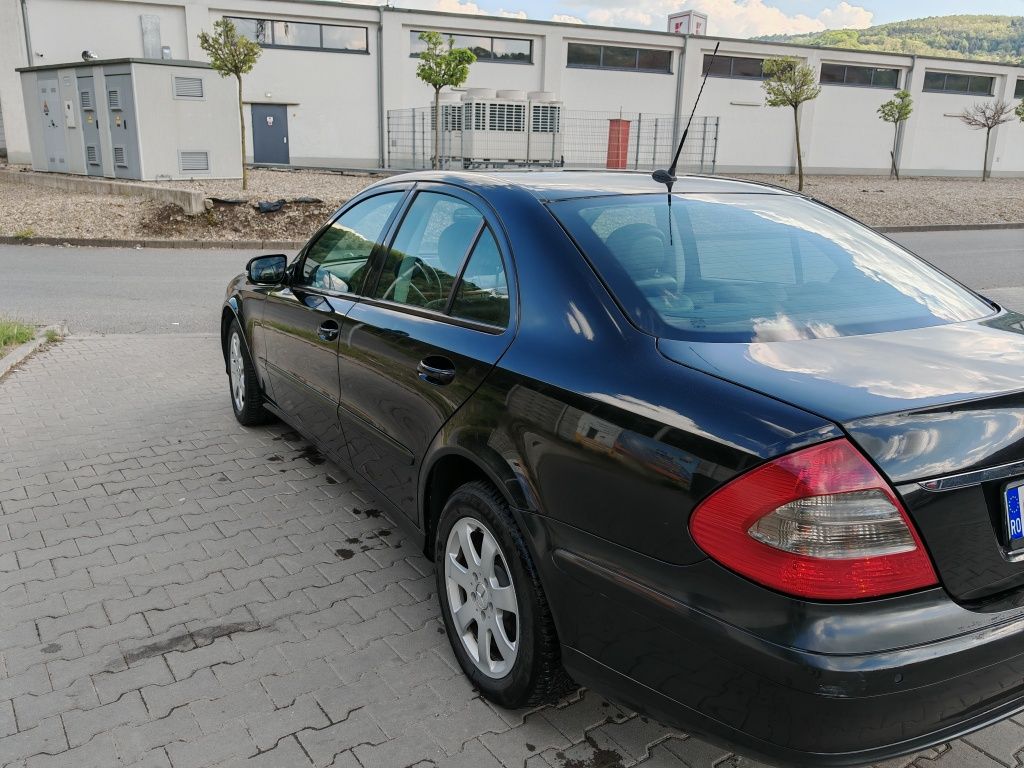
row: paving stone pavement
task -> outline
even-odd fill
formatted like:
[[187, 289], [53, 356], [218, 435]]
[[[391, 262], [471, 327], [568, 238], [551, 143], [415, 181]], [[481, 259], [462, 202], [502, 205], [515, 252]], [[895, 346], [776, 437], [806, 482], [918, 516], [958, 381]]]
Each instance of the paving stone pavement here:
[[[353, 768], [436, 766], [495, 768], [756, 767], [754, 762], [661, 726], [585, 691], [534, 711], [507, 711], [481, 700], [460, 673], [438, 619], [432, 566], [364, 496], [358, 483], [321, 457], [284, 424], [245, 430], [232, 417], [216, 336], [76, 336], [49, 347], [0, 382], [0, 766], [39, 766], [183, 768], [215, 766]], [[1009, 720], [958, 742], [886, 764], [890, 767], [1021, 766], [1024, 719]]]

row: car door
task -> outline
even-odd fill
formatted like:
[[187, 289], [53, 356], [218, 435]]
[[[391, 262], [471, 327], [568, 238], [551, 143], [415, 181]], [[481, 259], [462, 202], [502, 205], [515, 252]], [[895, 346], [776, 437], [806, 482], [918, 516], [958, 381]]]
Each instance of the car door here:
[[266, 370], [275, 402], [298, 427], [317, 440], [333, 456], [348, 459], [337, 415], [339, 390], [337, 353], [342, 320], [352, 307], [355, 295], [366, 278], [370, 257], [380, 241], [405, 194], [405, 189], [392, 189], [364, 198], [347, 208], [312, 239], [292, 265], [287, 284], [270, 291], [267, 296], [262, 321]]
[[340, 355], [340, 412], [354, 468], [414, 521], [418, 520], [416, 505], [417, 475], [427, 447], [445, 422], [473, 393], [510, 344], [514, 333], [515, 303], [508, 250], [496, 218], [476, 196], [442, 185], [420, 185], [406, 208], [387, 249], [382, 251], [374, 281], [344, 319]]

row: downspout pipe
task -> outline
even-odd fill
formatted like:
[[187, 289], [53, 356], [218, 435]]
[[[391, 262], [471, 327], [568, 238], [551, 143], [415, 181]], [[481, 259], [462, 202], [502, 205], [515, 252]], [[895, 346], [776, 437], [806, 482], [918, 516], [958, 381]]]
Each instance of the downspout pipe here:
[[27, 0], [21, 0], [20, 4], [26, 48], [27, 66], [34, 66], [33, 48], [32, 48], [27, 6]]
[[377, 33], [377, 94], [378, 116], [378, 167], [383, 170], [385, 166], [385, 124], [383, 82], [383, 41], [384, 5], [378, 5], [379, 21]]
[[685, 63], [690, 41], [689, 34], [683, 34], [683, 47], [679, 55], [676, 89], [673, 116], [673, 136], [671, 146], [673, 152], [681, 134], [680, 128], [682, 104], [684, 92], [685, 70]]

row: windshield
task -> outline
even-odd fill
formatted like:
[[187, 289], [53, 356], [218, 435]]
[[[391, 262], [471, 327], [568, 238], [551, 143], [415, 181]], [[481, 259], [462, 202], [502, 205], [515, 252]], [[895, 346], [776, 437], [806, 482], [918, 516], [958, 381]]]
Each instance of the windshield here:
[[846, 336], [923, 327], [975, 319], [992, 314], [992, 307], [948, 277], [867, 228], [820, 205], [795, 196], [775, 194], [673, 195], [670, 226], [666, 194], [608, 196], [552, 202], [549, 209], [571, 234], [630, 317], [645, 330], [657, 336], [704, 341], [755, 342]]

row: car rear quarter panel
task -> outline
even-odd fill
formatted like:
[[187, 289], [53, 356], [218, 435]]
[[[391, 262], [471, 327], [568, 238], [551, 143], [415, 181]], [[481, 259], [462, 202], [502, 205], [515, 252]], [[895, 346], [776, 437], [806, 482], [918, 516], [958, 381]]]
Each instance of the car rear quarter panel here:
[[690, 511], [700, 499], [731, 477], [773, 456], [839, 434], [837, 427], [821, 418], [665, 359], [656, 348], [655, 339], [640, 332], [626, 319], [580, 253], [542, 205], [527, 193], [504, 188], [493, 193], [492, 202], [501, 214], [512, 246], [520, 293], [517, 338], [480, 389], [444, 428], [437, 446], [465, 445], [473, 455], [488, 455], [501, 470], [516, 504], [633, 550], [672, 563], [691, 563], [705, 557], [690, 539], [687, 526]]

